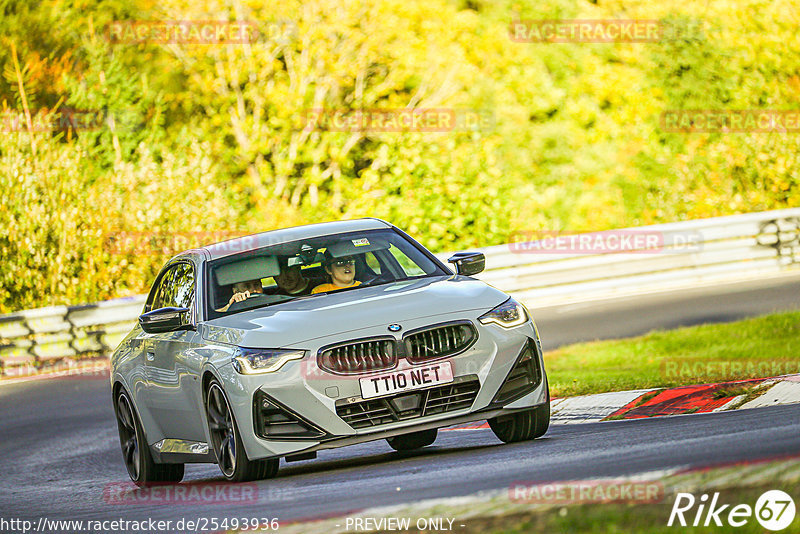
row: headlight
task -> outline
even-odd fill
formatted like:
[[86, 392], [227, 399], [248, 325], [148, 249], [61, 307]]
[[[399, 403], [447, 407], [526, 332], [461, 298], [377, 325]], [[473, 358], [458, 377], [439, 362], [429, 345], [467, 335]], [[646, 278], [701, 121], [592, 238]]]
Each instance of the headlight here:
[[495, 323], [506, 328], [510, 328], [518, 326], [525, 323], [528, 319], [528, 315], [524, 307], [512, 298], [511, 298], [480, 317], [479, 321], [483, 324]]
[[286, 362], [293, 360], [301, 360], [307, 352], [303, 350], [261, 349], [244, 348], [238, 347], [234, 353], [233, 365], [237, 372], [244, 374], [253, 374], [268, 373], [276, 371], [282, 367]]

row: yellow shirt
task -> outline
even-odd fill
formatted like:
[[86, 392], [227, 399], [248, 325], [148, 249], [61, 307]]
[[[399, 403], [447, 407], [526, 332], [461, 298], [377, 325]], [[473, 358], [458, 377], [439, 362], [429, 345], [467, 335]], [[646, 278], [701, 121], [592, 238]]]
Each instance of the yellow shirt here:
[[322, 284], [315, 287], [311, 292], [311, 294], [321, 293], [322, 292], [333, 291], [346, 288], [360, 285], [362, 283], [359, 281], [355, 281], [351, 285], [343, 287], [337, 286], [331, 283]]

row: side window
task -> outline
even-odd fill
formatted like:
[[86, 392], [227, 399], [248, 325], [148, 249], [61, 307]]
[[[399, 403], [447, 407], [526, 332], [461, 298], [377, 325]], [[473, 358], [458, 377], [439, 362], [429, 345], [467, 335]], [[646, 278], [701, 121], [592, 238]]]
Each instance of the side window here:
[[171, 267], [161, 278], [156, 289], [155, 289], [153, 298], [148, 311], [155, 310], [164, 307], [165, 293], [170, 284], [170, 280], [174, 273], [175, 269]]
[[380, 264], [378, 260], [375, 256], [373, 252], [369, 252], [365, 254], [365, 260], [368, 267], [376, 274], [381, 274], [381, 268]]
[[262, 288], [265, 290], [267, 289], [276, 288], [277, 287], [277, 283], [274, 278], [275, 277], [268, 277], [270, 278], [263, 279], [261, 280], [262, 284]]
[[175, 267], [174, 275], [171, 281], [171, 290], [167, 293], [168, 299], [166, 306], [191, 308], [194, 295], [194, 275], [192, 266], [187, 263], [181, 263]]
[[398, 248], [393, 245], [390, 245], [389, 251], [395, 258], [405, 272], [406, 276], [413, 276], [426, 275], [425, 271], [421, 268], [404, 253]]
[[187, 263], [181, 263], [171, 268], [163, 277], [156, 293], [151, 306], [151, 310], [167, 307], [182, 307], [191, 308], [194, 295], [194, 274], [192, 266]]

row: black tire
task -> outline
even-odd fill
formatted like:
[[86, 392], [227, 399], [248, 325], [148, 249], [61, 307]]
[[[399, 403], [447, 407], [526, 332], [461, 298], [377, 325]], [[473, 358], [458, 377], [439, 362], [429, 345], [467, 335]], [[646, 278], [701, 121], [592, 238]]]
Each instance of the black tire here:
[[121, 388], [117, 394], [114, 405], [124, 463], [131, 479], [137, 486], [141, 487], [154, 484], [177, 483], [181, 481], [184, 475], [184, 464], [180, 463], [165, 464], [157, 463], [153, 460], [142, 425], [126, 390]]
[[392, 437], [387, 439], [388, 444], [397, 451], [405, 451], [418, 449], [430, 445], [437, 439], [438, 429], [431, 429]]
[[500, 416], [488, 420], [489, 425], [497, 438], [506, 443], [518, 442], [531, 440], [540, 437], [546, 433], [549, 427], [550, 413], [549, 395], [547, 402], [533, 409], [513, 414]]
[[226, 396], [218, 381], [212, 380], [207, 387], [205, 398], [205, 407], [212, 447], [214, 451], [217, 462], [224, 477], [231, 482], [243, 482], [274, 477], [278, 473], [279, 463], [279, 458], [274, 458], [259, 460], [249, 460], [245, 451], [238, 428]]

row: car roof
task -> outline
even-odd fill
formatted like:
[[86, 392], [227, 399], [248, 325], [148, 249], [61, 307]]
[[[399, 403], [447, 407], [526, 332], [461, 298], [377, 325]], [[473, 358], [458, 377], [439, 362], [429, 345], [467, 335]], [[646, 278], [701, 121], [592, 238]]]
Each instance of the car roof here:
[[358, 219], [311, 224], [274, 230], [240, 237], [233, 239], [182, 252], [171, 261], [190, 254], [199, 252], [208, 259], [212, 260], [272, 245], [276, 245], [293, 241], [343, 233], [358, 231], [392, 228], [391, 224], [376, 218], [363, 218]]

